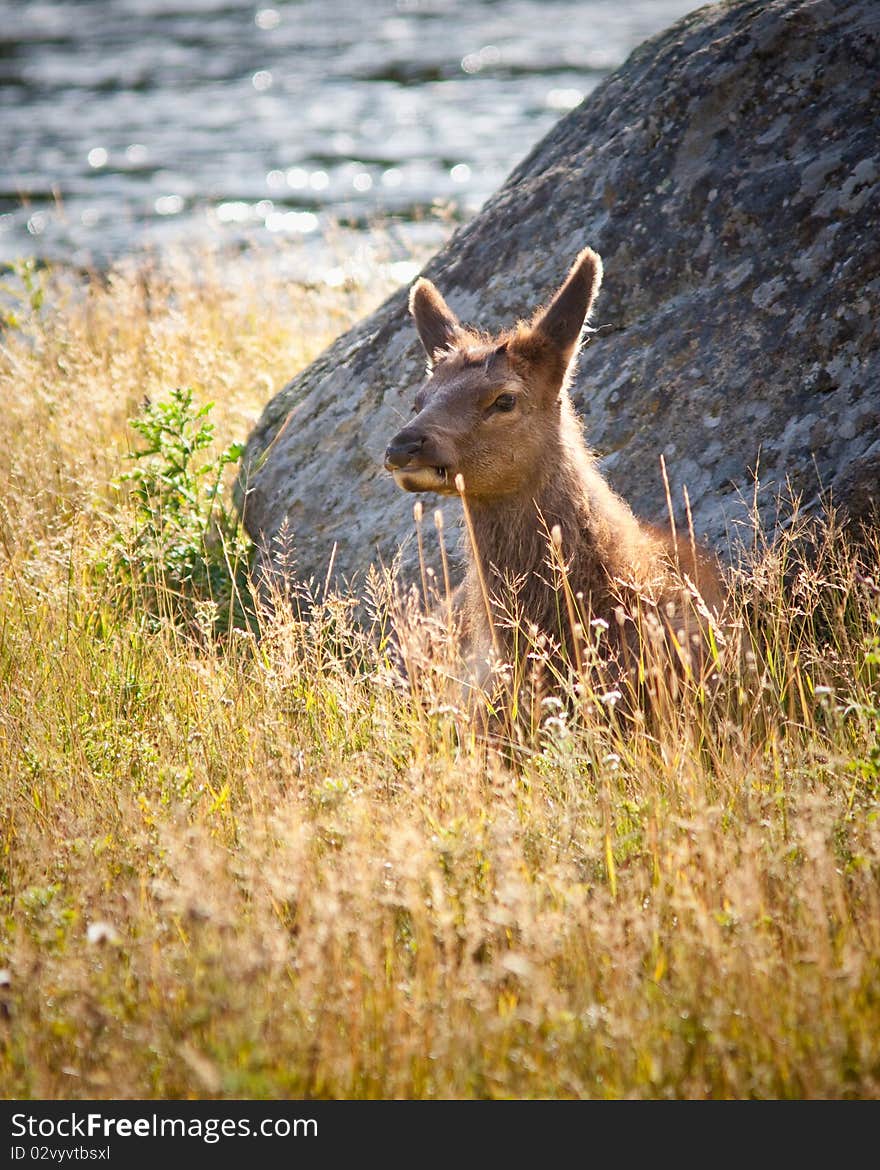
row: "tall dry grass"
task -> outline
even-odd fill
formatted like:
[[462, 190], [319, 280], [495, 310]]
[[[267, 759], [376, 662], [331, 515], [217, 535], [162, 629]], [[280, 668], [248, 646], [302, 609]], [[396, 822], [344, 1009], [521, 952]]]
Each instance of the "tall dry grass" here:
[[0, 1093], [16, 1098], [235, 1097], [877, 1097], [880, 1093], [880, 677], [878, 540], [858, 545], [832, 521], [796, 521], [778, 544], [757, 546], [734, 577], [724, 669], [711, 687], [690, 686], [651, 727], [623, 727], [602, 704], [573, 706], [550, 695], [514, 751], [494, 750], [436, 670], [399, 677], [389, 639], [392, 589], [377, 571], [366, 608], [333, 592], [212, 642], [178, 621], [145, 621], [128, 582], [107, 571], [107, 544], [130, 523], [130, 497], [116, 488], [140, 403], [182, 383], [216, 402], [218, 437], [241, 437], [270, 393], [385, 290], [322, 293], [273, 282], [271, 267], [233, 288], [206, 262], [116, 274], [75, 290], [49, 286], [45, 304], [3, 335], [0, 367], [4, 441], [0, 447], [0, 808]]

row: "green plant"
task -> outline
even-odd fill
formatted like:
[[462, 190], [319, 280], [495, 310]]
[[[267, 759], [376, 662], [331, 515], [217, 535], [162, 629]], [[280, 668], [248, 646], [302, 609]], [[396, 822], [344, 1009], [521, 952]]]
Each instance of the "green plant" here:
[[140, 416], [129, 421], [145, 444], [129, 454], [137, 466], [119, 478], [132, 487], [134, 529], [116, 539], [116, 562], [139, 590], [149, 614], [214, 634], [249, 621], [252, 611], [247, 581], [248, 542], [232, 509], [223, 501], [224, 471], [238, 462], [244, 446], [234, 442], [213, 456], [214, 424], [208, 417], [214, 403], [197, 404], [190, 387], [173, 388], [164, 400], [146, 403]]
[[33, 257], [12, 261], [7, 267], [8, 272], [15, 278], [17, 283], [6, 281], [0, 282], [0, 323], [10, 329], [22, 329], [27, 319], [34, 317], [38, 314], [44, 302], [46, 291], [46, 272]]

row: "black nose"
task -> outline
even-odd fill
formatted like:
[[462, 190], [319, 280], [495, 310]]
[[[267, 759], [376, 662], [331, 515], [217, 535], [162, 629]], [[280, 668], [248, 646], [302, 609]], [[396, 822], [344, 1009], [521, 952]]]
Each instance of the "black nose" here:
[[424, 436], [416, 434], [411, 431], [403, 430], [394, 437], [385, 452], [385, 467], [389, 470], [401, 469], [407, 465], [415, 454], [423, 447], [425, 441]]

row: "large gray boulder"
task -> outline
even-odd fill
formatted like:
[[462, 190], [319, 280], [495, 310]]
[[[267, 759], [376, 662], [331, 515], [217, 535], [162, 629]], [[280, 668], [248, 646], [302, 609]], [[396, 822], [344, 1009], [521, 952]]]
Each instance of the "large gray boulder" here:
[[[677, 508], [686, 483], [696, 529], [725, 556], [759, 485], [758, 502], [768, 524], [774, 523], [777, 493], [787, 484], [811, 506], [829, 492], [837, 503], [867, 516], [880, 496], [880, 6], [875, 0], [748, 0], [704, 8], [647, 43], [540, 142], [475, 219], [458, 231], [424, 269], [463, 320], [494, 330], [526, 315], [554, 290], [578, 251], [588, 243], [603, 256], [606, 278], [592, 322], [601, 327], [582, 355], [572, 395], [584, 415], [587, 436], [613, 486], [648, 520], [667, 515], [659, 456], [664, 458]], [[348, 333], [269, 402], [247, 445], [239, 500], [247, 529], [261, 547], [259, 569], [287, 571], [286, 551], [292, 539], [297, 574], [323, 578], [333, 557], [334, 573], [350, 581], [380, 556], [386, 563], [413, 529], [413, 498], [399, 491], [381, 465], [385, 444], [407, 416], [425, 361], [401, 291]], [[445, 507], [450, 524], [459, 505]]]

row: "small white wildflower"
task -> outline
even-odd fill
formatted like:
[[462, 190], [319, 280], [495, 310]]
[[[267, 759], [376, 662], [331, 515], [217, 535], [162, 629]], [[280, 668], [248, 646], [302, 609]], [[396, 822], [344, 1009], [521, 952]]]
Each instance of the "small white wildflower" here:
[[120, 937], [117, 930], [112, 924], [102, 921], [98, 921], [93, 923], [89, 924], [86, 935], [87, 941], [90, 945], [100, 945], [104, 944], [117, 945], [120, 941]]
[[546, 719], [543, 724], [545, 731], [550, 732], [554, 731], [560, 736], [564, 736], [568, 733], [568, 728], [565, 720], [557, 716], [551, 716]]

